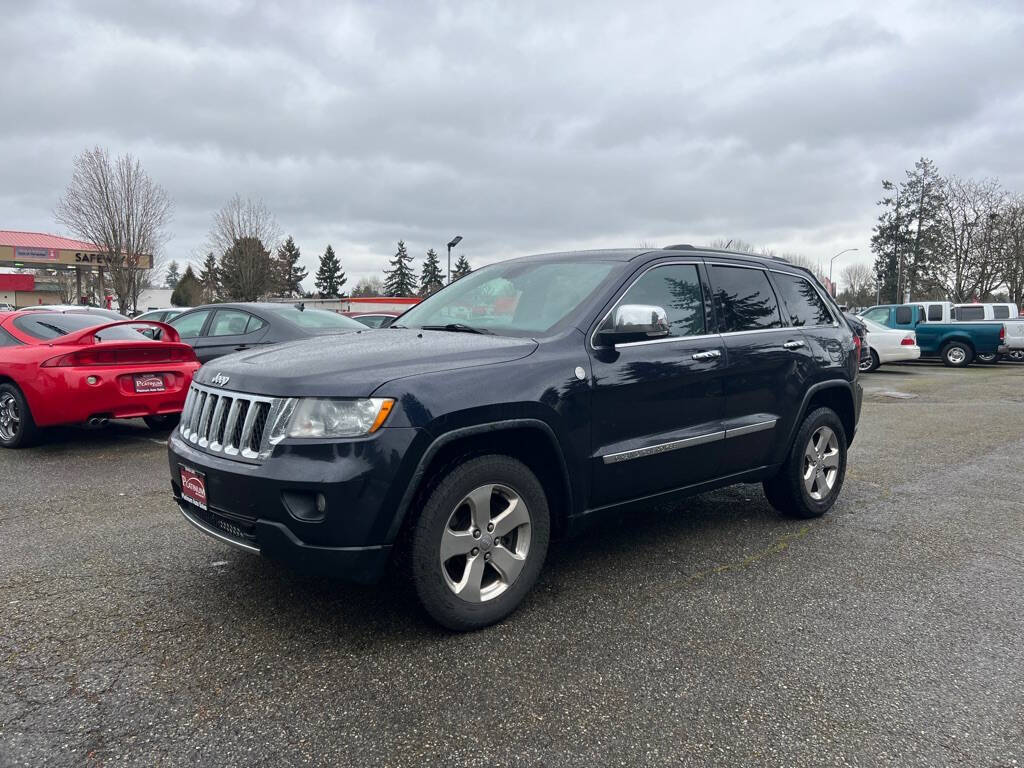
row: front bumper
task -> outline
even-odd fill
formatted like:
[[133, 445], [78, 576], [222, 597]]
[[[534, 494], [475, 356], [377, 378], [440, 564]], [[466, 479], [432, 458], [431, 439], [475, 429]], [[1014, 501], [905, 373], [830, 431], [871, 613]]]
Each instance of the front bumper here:
[[[330, 443], [280, 444], [262, 464], [250, 464], [208, 454], [183, 440], [175, 429], [167, 445], [173, 495], [187, 521], [206, 534], [238, 548], [283, 561], [296, 568], [363, 583], [377, 581], [387, 566], [402, 495], [412, 477], [421, 433], [418, 429], [386, 428], [367, 439]], [[206, 478], [207, 510], [201, 509], [182, 499], [180, 470], [182, 466], [201, 472]], [[324, 514], [316, 513], [311, 500], [322, 493], [327, 504]]]

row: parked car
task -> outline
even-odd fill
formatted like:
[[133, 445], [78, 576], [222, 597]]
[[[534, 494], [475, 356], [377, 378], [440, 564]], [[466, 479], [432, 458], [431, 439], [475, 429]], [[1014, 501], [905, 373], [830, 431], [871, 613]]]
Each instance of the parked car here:
[[914, 331], [891, 329], [876, 323], [868, 319], [864, 319], [864, 323], [867, 329], [867, 347], [869, 354], [869, 358], [867, 362], [862, 361], [860, 367], [861, 372], [872, 372], [878, 369], [882, 364], [915, 360], [921, 358], [921, 350], [916, 341], [916, 335]]
[[5, 303], [0, 303], [0, 312], [12, 312], [16, 310], [13, 304]]
[[924, 310], [923, 323], [952, 323], [972, 321], [979, 322], [1002, 323], [1004, 327], [1004, 341], [997, 353], [978, 351], [975, 356], [976, 362], [988, 364], [995, 363], [1003, 356], [1016, 361], [1024, 361], [1024, 320], [1018, 316], [1017, 305], [1010, 303], [993, 303], [962, 305], [957, 305], [947, 301], [913, 301]]
[[169, 326], [162, 326], [164, 340], [152, 341], [138, 332], [137, 321], [109, 321], [91, 314], [20, 311], [0, 317], [0, 447], [12, 448], [30, 445], [38, 438], [40, 428], [57, 425], [83, 423], [99, 425], [111, 418], [143, 418], [152, 429], [172, 428], [182, 409], [192, 376], [199, 366], [194, 353]]
[[335, 334], [366, 330], [366, 326], [334, 312], [316, 309], [307, 309], [303, 304], [257, 303], [226, 303], [201, 306], [182, 313], [170, 320], [169, 324], [177, 330], [183, 341], [193, 346], [200, 362], [204, 363], [227, 354], [283, 342]]
[[162, 309], [156, 309], [147, 311], [136, 316], [132, 319], [141, 320], [147, 320], [161, 322], [167, 322], [181, 314], [186, 310], [182, 308], [166, 308]]
[[349, 314], [348, 317], [370, 328], [385, 328], [391, 325], [399, 315], [396, 313], [360, 313], [356, 314]]
[[[475, 270], [409, 310], [388, 330], [313, 339], [235, 355], [201, 368], [189, 394], [181, 424], [168, 441], [173, 494], [186, 520], [206, 534], [242, 549], [366, 583], [378, 579], [396, 560], [407, 563], [417, 597], [429, 615], [447, 628], [467, 630], [498, 621], [513, 611], [538, 579], [552, 534], [572, 533], [603, 512], [622, 511], [740, 482], [762, 482], [768, 501], [784, 513], [810, 519], [828, 512], [839, 494], [860, 410], [857, 341], [834, 302], [808, 271], [775, 259], [678, 246], [665, 250], [615, 250], [553, 254], [506, 261]], [[461, 320], [466, 306], [484, 308], [473, 325]]]
[[35, 311], [53, 313], [90, 315], [99, 318], [104, 318], [111, 321], [119, 321], [128, 320], [129, 318], [113, 310], [85, 305], [36, 305], [25, 308], [20, 311]]
[[868, 331], [867, 327], [861, 318], [855, 315], [843, 311], [845, 319], [859, 340], [859, 354], [858, 363], [860, 371], [866, 370], [864, 366], [872, 360], [867, 339]]
[[958, 322], [942, 323], [926, 321], [926, 310], [918, 304], [882, 305], [869, 308], [861, 314], [862, 318], [886, 327], [909, 331], [915, 331], [917, 342], [921, 350], [921, 357], [941, 359], [945, 365], [953, 367], [967, 367], [978, 357], [990, 361], [995, 360], [997, 355], [1006, 351], [1005, 343], [1006, 329], [1003, 323], [969, 322]]

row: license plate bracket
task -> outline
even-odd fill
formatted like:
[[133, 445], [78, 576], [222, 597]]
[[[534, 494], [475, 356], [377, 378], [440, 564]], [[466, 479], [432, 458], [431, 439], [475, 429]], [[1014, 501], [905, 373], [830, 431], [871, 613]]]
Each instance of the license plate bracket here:
[[182, 499], [202, 510], [206, 511], [208, 502], [207, 496], [206, 477], [205, 473], [179, 463]]
[[163, 376], [156, 374], [136, 374], [133, 378], [135, 392], [140, 394], [166, 391], [166, 385]]

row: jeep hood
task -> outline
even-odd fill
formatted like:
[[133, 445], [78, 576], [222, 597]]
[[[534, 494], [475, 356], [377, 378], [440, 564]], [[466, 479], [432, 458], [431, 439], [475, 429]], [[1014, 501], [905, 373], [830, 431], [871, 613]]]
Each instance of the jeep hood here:
[[195, 378], [201, 384], [211, 385], [214, 378], [228, 377], [222, 388], [226, 390], [274, 396], [310, 396], [367, 397], [387, 381], [415, 375], [511, 361], [525, 357], [537, 349], [537, 343], [531, 339], [442, 331], [411, 329], [377, 329], [290, 342], [233, 354], [210, 361], [200, 369]]

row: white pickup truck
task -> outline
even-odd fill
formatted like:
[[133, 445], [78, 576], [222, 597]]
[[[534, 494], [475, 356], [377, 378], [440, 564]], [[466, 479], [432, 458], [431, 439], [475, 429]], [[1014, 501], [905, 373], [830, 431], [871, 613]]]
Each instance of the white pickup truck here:
[[[913, 301], [924, 310], [923, 322], [930, 323], [981, 322], [1001, 322], [1005, 329], [1005, 342], [999, 349], [999, 353], [1009, 359], [1019, 362], [1024, 361], [1024, 318], [1019, 317], [1018, 307], [1011, 303], [984, 303], [958, 304], [942, 301]], [[979, 355], [975, 359], [980, 363], [995, 363], [999, 355]]]

